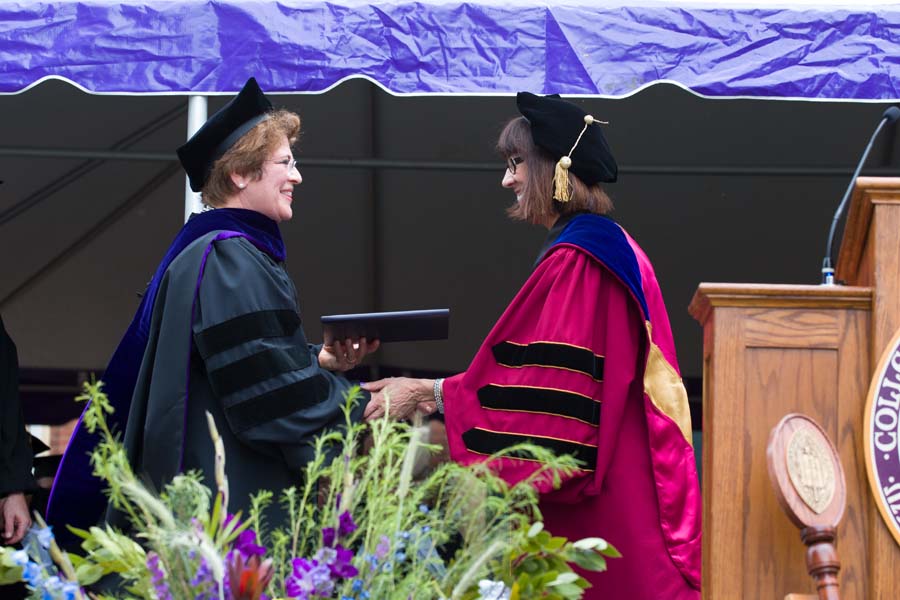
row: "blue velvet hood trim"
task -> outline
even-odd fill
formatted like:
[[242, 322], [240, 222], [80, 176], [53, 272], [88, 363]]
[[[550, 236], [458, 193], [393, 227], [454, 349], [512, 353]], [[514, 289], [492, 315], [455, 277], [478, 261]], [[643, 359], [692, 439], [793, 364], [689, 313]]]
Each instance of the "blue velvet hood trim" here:
[[574, 217], [556, 239], [554, 245], [563, 244], [570, 244], [578, 246], [588, 252], [609, 269], [630, 289], [635, 298], [639, 303], [645, 319], [649, 321], [649, 312], [644, 294], [641, 273], [635, 253], [624, 232], [619, 225], [609, 218], [592, 214], [584, 214]]
[[[243, 233], [276, 260], [282, 262], [287, 256], [278, 223], [259, 213], [251, 210], [222, 208], [192, 215], [174, 239], [149, 284], [133, 320], [113, 355], [103, 375], [104, 389], [115, 411], [107, 420], [114, 431], [124, 432], [135, 385], [148, 341], [153, 311], [160, 283], [171, 262], [194, 241], [213, 231], [229, 231]], [[79, 421], [60, 464], [48, 502], [47, 521], [56, 526], [57, 537], [62, 536], [61, 542], [72, 541], [64, 525], [86, 528], [96, 524], [103, 515], [107, 502], [102, 490], [102, 482], [93, 476], [88, 455], [99, 440], [99, 436], [89, 434]]]

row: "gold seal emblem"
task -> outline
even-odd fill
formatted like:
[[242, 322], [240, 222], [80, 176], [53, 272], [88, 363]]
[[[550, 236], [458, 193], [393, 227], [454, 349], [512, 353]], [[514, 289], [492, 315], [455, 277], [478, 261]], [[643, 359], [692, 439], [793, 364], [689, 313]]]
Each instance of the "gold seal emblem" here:
[[794, 432], [789, 441], [786, 456], [787, 467], [791, 483], [802, 500], [817, 514], [821, 514], [830, 504], [835, 494], [835, 478], [831, 452], [822, 442], [816, 432], [807, 427], [801, 427]]

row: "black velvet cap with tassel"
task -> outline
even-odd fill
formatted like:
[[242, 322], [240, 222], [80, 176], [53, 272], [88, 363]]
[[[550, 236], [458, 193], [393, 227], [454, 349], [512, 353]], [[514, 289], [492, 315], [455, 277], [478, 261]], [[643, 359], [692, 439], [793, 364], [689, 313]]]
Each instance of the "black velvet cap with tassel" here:
[[554, 198], [564, 202], [569, 200], [568, 178], [567, 173], [570, 169], [584, 184], [610, 183], [617, 180], [618, 167], [600, 127], [601, 121], [595, 119], [578, 106], [561, 99], [558, 95], [540, 96], [526, 92], [517, 93], [518, 111], [529, 121], [534, 144], [547, 152], [557, 161]]
[[200, 192], [208, 178], [214, 163], [244, 135], [265, 118], [273, 108], [271, 103], [262, 92], [255, 79], [251, 77], [245, 84], [239, 94], [218, 111], [183, 145], [176, 150], [181, 163], [189, 178], [191, 189], [195, 192]]

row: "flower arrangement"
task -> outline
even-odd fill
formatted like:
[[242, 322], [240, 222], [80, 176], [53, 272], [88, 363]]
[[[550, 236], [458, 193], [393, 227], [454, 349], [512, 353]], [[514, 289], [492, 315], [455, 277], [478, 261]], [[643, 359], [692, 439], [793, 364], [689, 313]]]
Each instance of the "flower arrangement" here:
[[[315, 442], [315, 458], [307, 465], [301, 485], [286, 490], [257, 492], [247, 516], [228, 512], [228, 489], [223, 446], [212, 417], [207, 416], [216, 451], [215, 494], [201, 482], [200, 473], [190, 472], [175, 477], [158, 496], [146, 488], [130, 468], [123, 447], [105, 421], [112, 409], [99, 382], [86, 384], [81, 399], [90, 401], [82, 420], [91, 431], [100, 431], [102, 439], [92, 453], [93, 472], [107, 483], [110, 504], [130, 517], [134, 538], [108, 526], [72, 531], [82, 538], [83, 555], [61, 552], [49, 528], [39, 521], [21, 550], [0, 547], [0, 582], [26, 580], [34, 600], [80, 600], [91, 597], [157, 600], [308, 600], [457, 599], [462, 600], [579, 599], [589, 584], [571, 568], [573, 563], [590, 570], [605, 570], [606, 558], [619, 556], [614, 548], [598, 537], [573, 542], [544, 532], [532, 479], [510, 487], [484, 464], [466, 467], [445, 462], [417, 481], [413, 471], [419, 453], [435, 449], [424, 442], [424, 430], [384, 418], [368, 426], [352, 423], [348, 407], [343, 429], [324, 433]], [[558, 479], [577, 465], [572, 457], [558, 457], [539, 447], [523, 445], [510, 448], [503, 454], [535, 458], [546, 466], [533, 476]], [[289, 517], [285, 527], [269, 528], [264, 514], [276, 501]], [[118, 591], [97, 594], [84, 591], [111, 574], [119, 580]], [[362, 444], [365, 433], [371, 436], [370, 444]]]

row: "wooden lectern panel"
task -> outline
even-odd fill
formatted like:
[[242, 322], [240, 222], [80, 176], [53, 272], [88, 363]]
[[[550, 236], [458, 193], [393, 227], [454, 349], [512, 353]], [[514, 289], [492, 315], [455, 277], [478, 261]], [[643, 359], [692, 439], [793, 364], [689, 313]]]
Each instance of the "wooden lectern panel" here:
[[[871, 357], [878, 357], [900, 327], [900, 178], [860, 177], [855, 186], [836, 268], [836, 278], [852, 285], [870, 286], [874, 289], [872, 323], [869, 339]], [[869, 578], [874, 586], [873, 598], [900, 598], [900, 551], [877, 510], [871, 510], [869, 517], [871, 560], [869, 567]]]
[[844, 598], [869, 598], [868, 565], [871, 558], [867, 540], [871, 512], [876, 512], [869, 498], [861, 438], [863, 411], [868, 380], [871, 289], [801, 286], [702, 284], [691, 305], [691, 312], [704, 327], [703, 542], [703, 598], [783, 598], [787, 593], [814, 592], [805, 565], [805, 548], [795, 527], [780, 509], [769, 481], [765, 454], [769, 433], [786, 413], [801, 412], [817, 420], [835, 443], [846, 473], [848, 509], [838, 529], [837, 542], [842, 558], [841, 587]]

